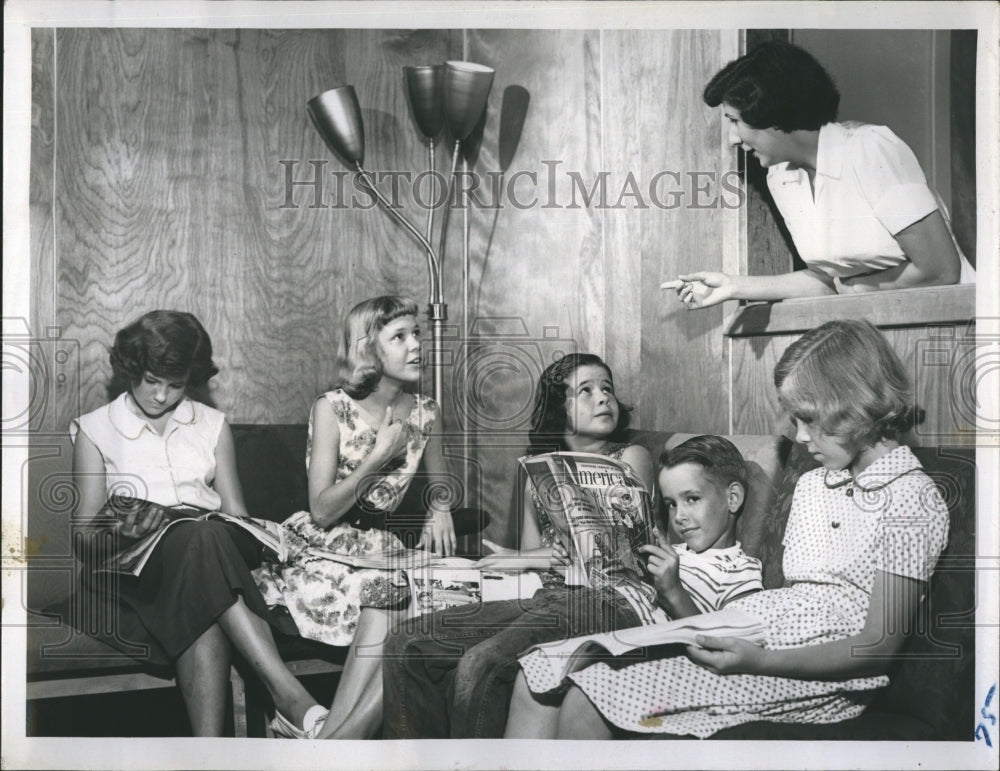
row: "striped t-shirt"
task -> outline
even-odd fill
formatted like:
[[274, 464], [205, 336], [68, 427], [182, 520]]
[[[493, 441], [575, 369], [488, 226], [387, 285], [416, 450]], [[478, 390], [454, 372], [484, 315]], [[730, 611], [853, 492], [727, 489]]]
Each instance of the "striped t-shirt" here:
[[748, 593], [763, 590], [761, 561], [746, 554], [738, 541], [734, 546], [720, 549], [708, 549], [700, 553], [691, 551], [686, 544], [674, 544], [673, 548], [678, 553], [680, 581], [690, 594], [693, 602], [704, 613], [719, 610], [731, 600]]
[[[720, 609], [733, 599], [763, 589], [761, 561], [744, 553], [738, 541], [734, 546], [720, 549], [708, 549], [700, 553], [692, 551], [683, 543], [671, 545], [679, 557], [679, 580], [702, 613]], [[669, 615], [656, 604], [655, 591], [651, 585], [644, 582], [640, 587], [630, 584], [614, 587], [617, 591], [625, 596], [638, 614], [642, 625], [670, 621]]]

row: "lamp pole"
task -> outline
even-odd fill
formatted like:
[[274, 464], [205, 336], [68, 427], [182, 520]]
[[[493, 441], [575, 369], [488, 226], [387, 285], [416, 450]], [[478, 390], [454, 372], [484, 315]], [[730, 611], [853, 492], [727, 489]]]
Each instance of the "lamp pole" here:
[[[429, 296], [427, 312], [432, 342], [433, 397], [440, 405], [443, 394], [443, 347], [444, 325], [448, 317], [446, 304], [443, 299], [442, 261], [444, 253], [448, 208], [443, 216], [440, 252], [435, 252], [430, 242], [433, 226], [433, 209], [429, 212], [426, 237], [387, 200], [364, 168], [364, 130], [359, 103], [353, 86], [347, 85], [331, 89], [309, 100], [306, 111], [330, 150], [348, 160], [360, 178], [385, 211], [404, 227], [424, 247], [429, 277]], [[450, 61], [445, 64], [404, 68], [408, 91], [418, 126], [428, 140], [431, 171], [434, 163], [434, 140], [446, 121], [455, 140], [454, 154], [446, 204], [449, 208], [460, 143], [468, 137], [483, 113], [495, 73], [493, 69], [475, 63]], [[463, 269], [468, 268], [467, 241], [463, 251]]]

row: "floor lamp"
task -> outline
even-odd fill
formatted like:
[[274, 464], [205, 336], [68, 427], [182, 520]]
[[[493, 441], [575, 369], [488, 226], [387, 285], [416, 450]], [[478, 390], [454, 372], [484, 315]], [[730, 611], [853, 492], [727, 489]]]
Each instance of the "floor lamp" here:
[[[354, 87], [346, 85], [323, 92], [307, 102], [307, 111], [316, 129], [330, 150], [348, 161], [385, 211], [423, 245], [426, 256], [429, 280], [428, 319], [431, 327], [432, 345], [433, 397], [440, 403], [443, 392], [443, 329], [447, 316], [447, 306], [443, 299], [441, 261], [439, 255], [444, 252], [446, 219], [442, 226], [441, 253], [436, 253], [430, 243], [433, 220], [433, 208], [428, 216], [428, 234], [424, 235], [379, 191], [364, 164], [365, 149], [364, 130], [360, 107]], [[403, 69], [418, 126], [428, 142], [431, 165], [433, 171], [433, 143], [443, 121], [436, 111], [441, 108], [456, 142], [447, 200], [450, 204], [459, 145], [471, 132], [483, 114], [494, 74], [492, 69], [468, 62], [448, 62], [442, 69], [440, 65]]]

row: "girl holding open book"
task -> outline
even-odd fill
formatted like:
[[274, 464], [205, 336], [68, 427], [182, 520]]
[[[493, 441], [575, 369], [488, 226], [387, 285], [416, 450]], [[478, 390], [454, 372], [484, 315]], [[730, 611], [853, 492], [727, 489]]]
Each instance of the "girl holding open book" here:
[[767, 632], [763, 647], [730, 637], [702, 637], [681, 656], [612, 669], [602, 662], [570, 675], [573, 684], [562, 705], [558, 720], [558, 738], [610, 738], [620, 731], [708, 736], [724, 728], [752, 721], [831, 724], [862, 713], [874, 690], [889, 683], [886, 673], [914, 625], [918, 604], [948, 536], [948, 510], [934, 482], [922, 470], [917, 458], [898, 438], [911, 424], [913, 392], [902, 364], [882, 334], [867, 321], [831, 321], [813, 330], [788, 347], [775, 369], [774, 378], [781, 402], [794, 422], [797, 438], [822, 466], [801, 476], [796, 487], [784, 537], [784, 587], [736, 600], [730, 605], [763, 620]]
[[[297, 732], [320, 720], [326, 713], [287, 669], [279, 655], [267, 621], [267, 609], [249, 570], [260, 560], [256, 541], [242, 529], [220, 521], [185, 520], [167, 528], [139, 576], [95, 574], [107, 555], [101, 545], [108, 541], [125, 546], [158, 530], [166, 523], [163, 507], [247, 515], [236, 468], [232, 434], [223, 413], [187, 397], [187, 391], [203, 385], [216, 374], [210, 337], [191, 313], [161, 310], [150, 312], [118, 332], [109, 356], [116, 381], [124, 390], [114, 401], [74, 420], [69, 431], [74, 442], [73, 471], [78, 498], [75, 515], [92, 547], [82, 549], [84, 615], [95, 623], [109, 618], [116, 625], [106, 641], [152, 664], [173, 666], [195, 736], [218, 736], [222, 734], [228, 694], [231, 648], [235, 648], [258, 674], [272, 696], [280, 720]], [[160, 504], [117, 521], [116, 526], [96, 530], [94, 519], [110, 495], [123, 495]]]
[[422, 533], [418, 544], [449, 556], [455, 551], [456, 539], [442, 453], [440, 408], [432, 398], [412, 392], [421, 377], [421, 345], [416, 303], [404, 297], [384, 296], [362, 301], [349, 312], [344, 325], [342, 384], [315, 400], [310, 416], [307, 457], [310, 510], [295, 513], [283, 524], [289, 556], [282, 564], [264, 566], [255, 575], [268, 604], [286, 606], [302, 636], [332, 645], [351, 645], [329, 715], [317, 738], [368, 739], [378, 730], [382, 696], [381, 648], [391, 621], [407, 607], [410, 592], [405, 580], [395, 581], [400, 571], [356, 568], [323, 556], [321, 552], [372, 556], [405, 548], [393, 530], [398, 519], [409, 525], [412, 512], [396, 511], [418, 471], [428, 475], [427, 512], [418, 512]]

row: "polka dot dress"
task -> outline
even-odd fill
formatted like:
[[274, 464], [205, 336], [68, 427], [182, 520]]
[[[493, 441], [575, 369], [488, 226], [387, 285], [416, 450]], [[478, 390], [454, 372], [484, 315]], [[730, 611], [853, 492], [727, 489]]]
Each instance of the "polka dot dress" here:
[[[762, 590], [761, 574], [762, 570], [760, 561], [745, 554], [738, 541], [734, 546], [720, 549], [708, 549], [700, 553], [689, 550], [686, 544], [675, 544], [674, 548], [678, 554], [680, 581], [688, 592], [694, 604], [704, 613], [721, 609], [731, 598]], [[529, 689], [536, 693], [544, 693], [561, 687], [565, 681], [558, 672], [553, 670], [549, 657], [539, 650], [534, 650], [519, 658]], [[669, 620], [667, 614], [657, 606], [644, 623], [661, 623]]]
[[[814, 470], [802, 476], [796, 489], [785, 535], [784, 569], [787, 587], [734, 600], [731, 604], [762, 619], [769, 630], [765, 646], [776, 649], [818, 644], [857, 635], [864, 626], [876, 570], [927, 581], [947, 540], [948, 512], [939, 492], [908, 447], [900, 446], [873, 463], [854, 480], [847, 471]], [[681, 656], [617, 667], [601, 662], [569, 676], [614, 725], [630, 731], [706, 737], [726, 727], [756, 720], [798, 723], [832, 723], [855, 717], [863, 711], [875, 689], [889, 683], [885, 675], [834, 682], [751, 675], [718, 676]]]

